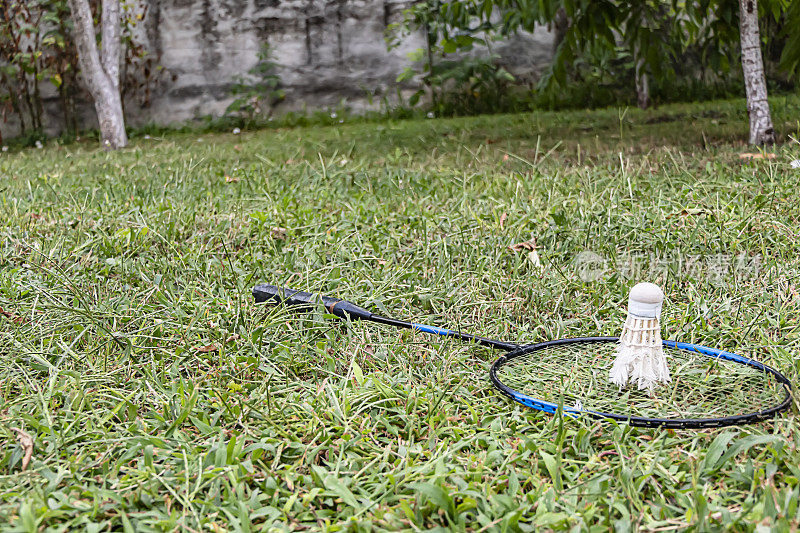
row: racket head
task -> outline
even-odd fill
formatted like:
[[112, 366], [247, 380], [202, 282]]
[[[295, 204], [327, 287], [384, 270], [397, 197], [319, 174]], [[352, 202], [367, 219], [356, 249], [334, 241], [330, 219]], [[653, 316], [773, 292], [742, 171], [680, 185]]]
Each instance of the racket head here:
[[791, 383], [783, 374], [764, 364], [749, 358], [705, 346], [666, 340], [663, 344], [673, 381], [657, 388], [652, 393], [631, 388], [620, 389], [609, 382], [609, 371], [616, 355], [618, 337], [584, 337], [555, 340], [521, 347], [498, 358], [491, 367], [490, 376], [493, 385], [503, 394], [518, 403], [544, 412], [555, 413], [561, 404], [564, 413], [571, 416], [586, 416], [597, 419], [612, 419], [639, 427], [704, 428], [746, 424], [768, 419], [791, 407]]

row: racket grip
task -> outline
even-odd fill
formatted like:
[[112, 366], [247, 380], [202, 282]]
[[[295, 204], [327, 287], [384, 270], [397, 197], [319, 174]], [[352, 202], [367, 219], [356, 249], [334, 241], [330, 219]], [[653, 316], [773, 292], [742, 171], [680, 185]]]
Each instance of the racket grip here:
[[348, 301], [297, 290], [265, 284], [259, 284], [254, 287], [252, 292], [256, 302], [270, 302], [278, 304], [284, 304], [306, 312], [321, 302], [330, 313], [340, 318], [355, 320], [359, 319], [370, 320], [374, 314]]

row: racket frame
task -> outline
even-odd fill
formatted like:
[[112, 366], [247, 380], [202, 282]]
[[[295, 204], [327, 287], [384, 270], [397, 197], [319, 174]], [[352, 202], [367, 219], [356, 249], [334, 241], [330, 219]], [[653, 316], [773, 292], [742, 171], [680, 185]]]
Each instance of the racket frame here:
[[[662, 344], [666, 347], [690, 351], [752, 367], [772, 375], [784, 386], [785, 396], [779, 404], [757, 412], [714, 418], [693, 418], [689, 419], [641, 417], [589, 410], [580, 410], [561, 405], [562, 412], [572, 416], [586, 415], [596, 419], [610, 419], [640, 427], [660, 427], [674, 429], [693, 429], [712, 428], [748, 424], [766, 420], [790, 407], [792, 400], [791, 394], [792, 388], [790, 381], [781, 373], [775, 369], [758, 361], [729, 352], [700, 345], [670, 340], [665, 340]], [[501, 356], [493, 363], [489, 373], [493, 386], [504, 395], [516, 402], [528, 407], [552, 414], [558, 411], [560, 405], [530, 396], [509, 387], [502, 382], [497, 374], [498, 370], [511, 361], [521, 356], [556, 346], [568, 344], [576, 344], [618, 342], [618, 337], [578, 337], [552, 340], [520, 347]]]
[[[529, 345], [521, 345], [483, 337], [455, 330], [404, 321], [375, 314], [348, 301], [266, 284], [259, 284], [252, 289], [256, 302], [268, 302], [285, 305], [300, 310], [308, 310], [316, 305], [323, 305], [328, 312], [343, 320], [364, 320], [403, 329], [408, 329], [471, 342], [507, 352], [493, 362], [489, 374], [493, 386], [505, 396], [522, 405], [551, 414], [558, 412], [559, 405], [529, 396], [505, 385], [497, 376], [497, 370], [510, 361], [520, 356], [558, 345], [581, 343], [619, 342], [617, 337], [584, 337], [557, 339]], [[667, 347], [691, 351], [749, 366], [771, 374], [783, 385], [786, 393], [780, 404], [757, 412], [725, 417], [686, 419], [640, 417], [572, 408], [561, 406], [562, 412], [570, 416], [586, 415], [596, 419], [610, 419], [640, 427], [660, 427], [678, 429], [696, 429], [748, 424], [765, 420], [789, 408], [792, 402], [792, 384], [782, 373], [758, 361], [729, 352], [699, 345], [669, 340], [662, 343]]]

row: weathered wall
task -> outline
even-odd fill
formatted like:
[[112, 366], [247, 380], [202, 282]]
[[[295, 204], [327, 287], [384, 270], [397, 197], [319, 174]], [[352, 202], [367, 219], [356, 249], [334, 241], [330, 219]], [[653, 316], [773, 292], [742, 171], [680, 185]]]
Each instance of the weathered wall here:
[[[248, 70], [256, 60], [256, 55], [262, 43], [268, 43], [280, 68], [278, 72], [287, 94], [283, 108], [335, 106], [344, 99], [356, 109], [368, 106], [368, 95], [374, 96], [373, 105], [380, 101], [381, 96], [395, 94], [397, 76], [409, 63], [407, 53], [423, 46], [422, 34], [412, 35], [398, 48], [387, 52], [384, 36], [387, 26], [402, 19], [402, 10], [412, 4], [407, 0], [150, 0], [147, 22], [150, 47], [161, 56], [161, 64], [178, 79], [167, 84], [149, 112], [143, 114], [160, 121], [183, 120], [205, 114], [219, 114], [228, 106], [231, 81]], [[542, 31], [499, 44], [498, 50], [513, 71], [524, 76], [536, 75], [551, 58], [552, 38], [548, 32]]]
[[396, 19], [407, 4], [382, 0], [151, 0], [147, 21], [150, 46], [161, 55], [161, 63], [176, 79], [165, 84], [162, 96], [155, 100], [152, 113], [160, 119], [181, 120], [204, 114], [219, 114], [227, 107], [231, 83], [235, 77], [244, 73], [252, 66], [262, 43], [269, 43], [275, 62], [279, 64], [278, 74], [287, 93], [285, 107], [299, 107], [305, 104], [312, 108], [336, 105], [343, 97], [357, 106], [364, 102], [367, 91], [385, 91], [408, 62], [404, 55], [421, 44], [410, 38], [400, 49], [388, 52], [383, 40], [385, 26]]
[[[387, 26], [401, 19], [403, 11], [412, 0], [143, 0], [148, 4], [140, 36], [165, 69], [148, 108], [140, 108], [133, 100], [125, 104], [130, 125], [152, 122], [163, 124], [185, 121], [200, 116], [222, 114], [232, 99], [230, 89], [236, 77], [245, 74], [253, 65], [262, 42], [270, 45], [286, 95], [282, 109], [334, 107], [343, 101], [356, 110], [377, 106], [384, 95], [390, 98], [396, 93], [396, 78], [409, 63], [407, 53], [423, 46], [422, 34], [409, 36], [398, 48], [388, 51], [383, 37]], [[552, 36], [543, 29], [499, 44], [495, 49], [509, 69], [523, 79], [535, 77], [551, 58]], [[51, 101], [50, 134], [61, 128], [55, 101]], [[92, 105], [85, 105], [82, 112], [87, 126], [95, 122]], [[8, 136], [10, 124], [4, 124], [2, 132]]]

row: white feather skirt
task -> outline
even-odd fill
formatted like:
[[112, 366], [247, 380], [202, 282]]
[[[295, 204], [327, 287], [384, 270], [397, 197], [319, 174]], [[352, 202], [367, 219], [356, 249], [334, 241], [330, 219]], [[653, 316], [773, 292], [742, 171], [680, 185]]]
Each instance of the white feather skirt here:
[[671, 380], [663, 348], [659, 322], [659, 318], [641, 318], [628, 314], [620, 339], [616, 357], [609, 375], [611, 382], [621, 387], [635, 384], [639, 390], [652, 390], [660, 383], [665, 383]]

